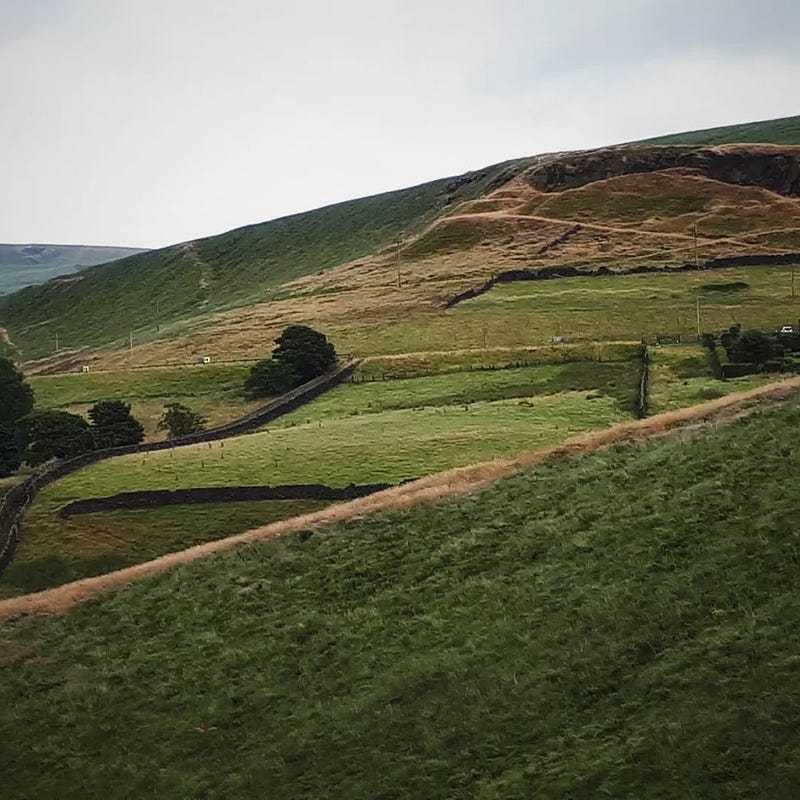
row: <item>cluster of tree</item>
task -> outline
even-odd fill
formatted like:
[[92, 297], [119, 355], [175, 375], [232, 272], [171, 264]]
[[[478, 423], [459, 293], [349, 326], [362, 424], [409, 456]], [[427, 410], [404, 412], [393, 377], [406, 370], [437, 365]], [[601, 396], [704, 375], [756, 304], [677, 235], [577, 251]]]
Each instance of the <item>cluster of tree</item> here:
[[741, 325], [735, 324], [720, 336], [720, 342], [726, 353], [731, 363], [750, 363], [758, 365], [762, 365], [774, 358], [776, 354], [776, 342], [766, 333], [759, 330], [748, 330], [742, 331]]
[[[9, 476], [24, 463], [35, 467], [54, 458], [70, 458], [92, 450], [139, 444], [144, 438], [144, 427], [131, 413], [131, 404], [117, 400], [99, 401], [88, 412], [88, 418], [62, 410], [34, 410], [34, 392], [11, 360], [0, 358], [0, 477]], [[166, 430], [170, 439], [202, 430], [206, 420], [179, 402], [165, 405], [165, 411], [159, 423], [159, 429]]]
[[301, 325], [293, 325], [286, 328], [278, 338], [270, 359], [261, 360], [254, 365], [245, 383], [245, 390], [251, 395], [256, 397], [277, 395], [282, 394], [329, 371], [335, 366], [337, 359], [335, 348], [327, 339], [325, 335], [307, 326]]

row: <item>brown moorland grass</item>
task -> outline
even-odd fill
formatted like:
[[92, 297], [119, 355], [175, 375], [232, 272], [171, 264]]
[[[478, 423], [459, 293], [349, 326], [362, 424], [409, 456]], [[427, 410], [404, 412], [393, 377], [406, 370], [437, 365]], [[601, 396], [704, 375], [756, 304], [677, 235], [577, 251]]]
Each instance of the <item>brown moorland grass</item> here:
[[612, 445], [643, 440], [711, 422], [725, 424], [745, 414], [751, 403], [782, 400], [800, 388], [800, 376], [641, 420], [621, 423], [602, 430], [572, 436], [559, 444], [521, 453], [512, 457], [485, 462], [443, 472], [357, 500], [331, 506], [321, 511], [296, 517], [164, 556], [152, 561], [100, 576], [84, 579], [52, 589], [0, 602], [0, 621], [25, 614], [44, 613], [61, 613], [98, 595], [187, 563], [248, 544], [274, 538], [290, 532], [359, 517], [382, 510], [406, 508], [423, 503], [429, 503], [473, 491], [512, 474], [521, 468], [534, 466], [555, 457], [592, 452]]
[[478, 199], [457, 206], [399, 247], [400, 286], [398, 286], [398, 251], [393, 247], [281, 285], [266, 302], [209, 313], [199, 312], [163, 326], [160, 331], [137, 331], [133, 351], [114, 349], [59, 356], [54, 362], [70, 363], [73, 369], [85, 361], [98, 368], [192, 362], [198, 355], [212, 355], [215, 360], [260, 357], [271, 348], [274, 337], [288, 324], [306, 323], [335, 334], [343, 349], [360, 347], [365, 326], [413, 320], [422, 331], [444, 300], [502, 270], [569, 265], [623, 267], [644, 264], [661, 265], [691, 262], [695, 255], [693, 225], [698, 224], [697, 254], [701, 260], [724, 256], [800, 251], [800, 201], [760, 188], [722, 182], [679, 169], [618, 176], [559, 192], [541, 193], [519, 178]]

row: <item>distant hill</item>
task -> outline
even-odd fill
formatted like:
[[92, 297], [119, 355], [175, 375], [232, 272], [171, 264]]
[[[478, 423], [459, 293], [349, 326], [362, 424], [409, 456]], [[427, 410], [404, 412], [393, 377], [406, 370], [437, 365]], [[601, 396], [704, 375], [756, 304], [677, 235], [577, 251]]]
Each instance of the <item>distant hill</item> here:
[[[505, 162], [459, 176], [339, 204], [136, 255], [81, 271], [79, 279], [30, 287], [0, 301], [0, 326], [5, 327], [19, 357], [28, 362], [52, 353], [54, 329], [66, 350], [127, 348], [130, 332], [136, 344], [147, 344], [147, 354], [131, 353], [132, 363], [153, 363], [213, 352], [216, 357], [250, 357], [262, 351], [275, 329], [286, 322], [315, 321], [332, 331], [361, 324], [367, 337], [364, 313], [408, 317], [409, 313], [440, 307], [443, 299], [501, 269], [567, 264], [616, 266], [637, 263], [680, 263], [694, 257], [693, 225], [699, 225], [699, 255], [703, 258], [800, 250], [800, 212], [796, 168], [800, 155], [800, 117], [666, 136], [648, 143], [577, 153], [554, 153]], [[397, 280], [397, 255], [406, 264], [403, 282]], [[728, 141], [774, 143], [731, 148]], [[725, 144], [720, 151], [704, 147]]]
[[111, 262], [132, 255], [144, 252], [142, 249], [132, 248], [97, 246], [81, 246], [42, 244], [0, 244], [0, 295], [13, 293], [27, 286], [41, 284], [57, 276], [73, 274], [86, 267]]
[[440, 179], [427, 184], [342, 203], [238, 229], [223, 234], [147, 252], [83, 271], [78, 282], [30, 287], [6, 299], [0, 310], [0, 326], [7, 326], [27, 359], [51, 350], [52, 332], [36, 324], [45, 319], [59, 326], [66, 347], [104, 345], [127, 337], [130, 330], [139, 331], [223, 308], [242, 306], [271, 299], [283, 283], [371, 254], [391, 245], [398, 237], [416, 234], [453, 206], [485, 194], [505, 182], [528, 163], [524, 160], [500, 164], [455, 178]]
[[716, 145], [738, 143], [800, 144], [800, 115], [779, 119], [719, 127], [691, 132], [667, 135], [640, 141], [636, 144], [705, 145]]

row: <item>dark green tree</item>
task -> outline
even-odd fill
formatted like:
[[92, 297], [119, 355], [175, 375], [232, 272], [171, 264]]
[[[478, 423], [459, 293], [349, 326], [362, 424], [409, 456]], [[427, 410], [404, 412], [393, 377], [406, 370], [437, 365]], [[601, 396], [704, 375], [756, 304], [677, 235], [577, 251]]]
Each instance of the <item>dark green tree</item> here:
[[758, 330], [748, 330], [741, 333], [732, 343], [728, 352], [730, 361], [736, 363], [752, 363], [761, 365], [773, 358], [775, 351], [775, 344], [767, 334]]
[[22, 459], [33, 467], [54, 458], [70, 458], [94, 449], [94, 442], [91, 429], [88, 423], [83, 417], [63, 411], [46, 410], [33, 412], [18, 421], [18, 436], [23, 449]]
[[21, 451], [15, 425], [11, 423], [0, 423], [0, 477], [6, 477], [10, 475], [19, 468], [21, 461]]
[[165, 405], [165, 411], [158, 423], [158, 430], [167, 430], [168, 437], [172, 439], [192, 433], [198, 432], [204, 429], [206, 420], [201, 416], [183, 404], [177, 403], [170, 403]]
[[258, 362], [252, 367], [249, 375], [245, 382], [245, 391], [254, 396], [266, 396], [283, 394], [296, 386], [300, 383], [299, 376], [291, 365], [270, 359], [266, 359]]
[[34, 398], [33, 391], [13, 362], [6, 358], [0, 358], [0, 423], [12, 423], [31, 412], [34, 404]]
[[327, 339], [325, 335], [307, 326], [301, 325], [293, 325], [286, 328], [277, 340], [272, 355], [273, 360], [293, 369], [296, 373], [300, 382], [306, 382], [325, 373], [335, 366], [337, 357], [334, 347]]
[[122, 401], [100, 401], [89, 410], [88, 414], [92, 422], [92, 431], [96, 446], [100, 448], [117, 447], [136, 444], [140, 443], [144, 438], [144, 430], [142, 424], [131, 415], [131, 405]]

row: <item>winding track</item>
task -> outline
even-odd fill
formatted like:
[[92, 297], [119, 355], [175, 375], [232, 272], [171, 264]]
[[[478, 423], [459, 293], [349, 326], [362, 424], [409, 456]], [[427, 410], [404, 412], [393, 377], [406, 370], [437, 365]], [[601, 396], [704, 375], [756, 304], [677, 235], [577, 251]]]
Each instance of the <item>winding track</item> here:
[[379, 511], [406, 508], [459, 495], [482, 488], [525, 467], [536, 465], [556, 456], [592, 452], [612, 444], [639, 441], [712, 422], [719, 424], [730, 422], [747, 413], [749, 406], [760, 401], [782, 400], [800, 389], [800, 376], [689, 407], [640, 420], [624, 422], [605, 429], [575, 435], [556, 445], [523, 452], [513, 457], [480, 463], [440, 473], [356, 500], [331, 506], [321, 511], [292, 518], [164, 556], [148, 562], [99, 576], [84, 579], [40, 592], [0, 601], [0, 621], [25, 614], [46, 613], [63, 613], [75, 605], [112, 590], [211, 555], [269, 539], [291, 532], [365, 516]]

